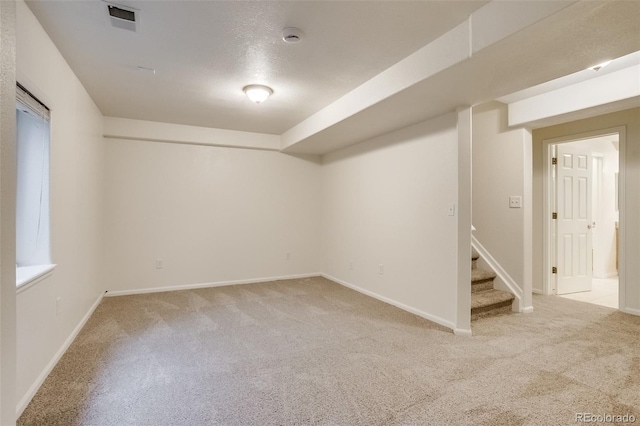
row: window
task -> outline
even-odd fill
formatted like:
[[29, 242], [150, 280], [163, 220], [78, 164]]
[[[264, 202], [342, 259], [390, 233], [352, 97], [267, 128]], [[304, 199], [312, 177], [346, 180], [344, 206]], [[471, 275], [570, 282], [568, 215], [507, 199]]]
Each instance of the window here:
[[17, 181], [16, 192], [16, 252], [17, 286], [28, 284], [53, 269], [50, 258], [49, 205], [49, 172], [50, 140], [49, 109], [19, 84], [16, 90]]

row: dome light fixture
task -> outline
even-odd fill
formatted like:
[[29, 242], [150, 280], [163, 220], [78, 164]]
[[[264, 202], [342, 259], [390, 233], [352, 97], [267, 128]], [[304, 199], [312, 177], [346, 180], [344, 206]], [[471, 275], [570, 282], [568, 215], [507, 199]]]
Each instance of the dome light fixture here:
[[244, 92], [250, 100], [258, 104], [265, 101], [269, 96], [273, 94], [273, 90], [269, 87], [262, 85], [248, 85], [243, 88]]

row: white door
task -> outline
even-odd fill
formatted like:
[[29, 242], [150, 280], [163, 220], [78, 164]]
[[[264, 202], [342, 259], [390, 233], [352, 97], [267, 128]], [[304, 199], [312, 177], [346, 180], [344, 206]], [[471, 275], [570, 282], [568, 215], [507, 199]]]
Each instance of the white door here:
[[591, 219], [592, 215], [591, 190], [592, 169], [593, 164], [591, 153], [582, 148], [579, 144], [570, 143], [557, 145], [557, 222], [557, 294], [562, 294], [586, 291], [590, 291], [592, 284], [592, 244]]

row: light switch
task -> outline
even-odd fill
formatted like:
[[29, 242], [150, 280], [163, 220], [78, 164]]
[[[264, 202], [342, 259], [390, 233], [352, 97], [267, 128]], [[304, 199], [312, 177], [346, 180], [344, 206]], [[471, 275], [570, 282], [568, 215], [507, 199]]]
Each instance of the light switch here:
[[454, 205], [453, 203], [448, 205], [448, 215], [450, 216], [454, 216], [455, 214], [455, 203]]
[[520, 196], [510, 196], [509, 199], [509, 207], [512, 208], [521, 208], [522, 206], [522, 197]]

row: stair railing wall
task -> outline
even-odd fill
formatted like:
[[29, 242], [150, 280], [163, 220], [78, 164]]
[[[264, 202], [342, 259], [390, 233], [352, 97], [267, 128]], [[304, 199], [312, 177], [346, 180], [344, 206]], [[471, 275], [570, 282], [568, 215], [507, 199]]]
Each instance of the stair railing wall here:
[[494, 287], [511, 292], [515, 297], [513, 302], [512, 309], [515, 312], [523, 312], [523, 290], [486, 249], [477, 239], [473, 234], [472, 237], [472, 246], [478, 253], [480, 255], [479, 264], [494, 271], [497, 275], [494, 281]]

